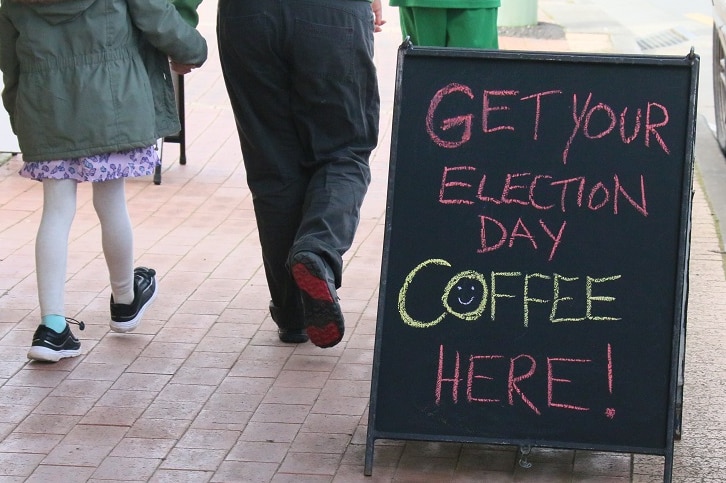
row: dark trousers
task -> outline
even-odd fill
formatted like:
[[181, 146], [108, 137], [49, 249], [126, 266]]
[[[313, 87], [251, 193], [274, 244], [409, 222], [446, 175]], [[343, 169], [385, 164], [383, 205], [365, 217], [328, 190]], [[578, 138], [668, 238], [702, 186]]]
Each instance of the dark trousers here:
[[219, 0], [217, 29], [220, 58], [225, 82], [237, 124], [248, 184], [252, 194], [267, 280], [271, 295], [273, 317], [280, 327], [297, 328], [302, 326], [300, 295], [289, 271], [289, 259], [299, 251], [314, 251], [328, 263], [339, 288], [342, 274], [342, 256], [351, 246], [359, 220], [360, 208], [370, 180], [369, 158], [378, 141], [379, 97], [373, 55], [373, 19], [370, 5], [367, 1], [345, 0]]

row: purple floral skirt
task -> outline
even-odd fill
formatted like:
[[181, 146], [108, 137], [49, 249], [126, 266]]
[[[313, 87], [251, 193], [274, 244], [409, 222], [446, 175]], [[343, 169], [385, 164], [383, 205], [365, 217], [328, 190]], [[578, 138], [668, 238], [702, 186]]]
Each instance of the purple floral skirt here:
[[120, 178], [144, 176], [153, 174], [156, 166], [161, 163], [156, 146], [149, 146], [129, 150], [61, 160], [41, 161], [26, 161], [19, 172], [21, 176], [39, 181], [45, 179], [71, 179], [81, 182], [85, 181], [98, 182]]

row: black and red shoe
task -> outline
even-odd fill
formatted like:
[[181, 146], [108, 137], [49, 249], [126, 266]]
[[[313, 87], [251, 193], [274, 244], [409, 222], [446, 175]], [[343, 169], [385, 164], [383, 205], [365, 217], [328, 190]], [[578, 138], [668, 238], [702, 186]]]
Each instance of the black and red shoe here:
[[331, 347], [337, 344], [342, 340], [344, 333], [344, 319], [337, 294], [334, 279], [328, 267], [321, 257], [311, 252], [299, 252], [293, 256], [291, 267], [292, 275], [301, 292], [303, 309], [307, 335], [316, 346], [323, 348]]

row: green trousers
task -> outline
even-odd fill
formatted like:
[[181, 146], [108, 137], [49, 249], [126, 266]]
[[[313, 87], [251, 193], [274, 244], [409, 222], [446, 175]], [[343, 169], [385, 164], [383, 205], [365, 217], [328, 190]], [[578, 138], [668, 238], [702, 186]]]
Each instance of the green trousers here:
[[498, 49], [497, 14], [498, 8], [465, 9], [449, 8], [399, 7], [399, 12], [402, 32], [404, 37], [409, 36], [413, 45], [422, 46], [455, 47], [467, 48]]

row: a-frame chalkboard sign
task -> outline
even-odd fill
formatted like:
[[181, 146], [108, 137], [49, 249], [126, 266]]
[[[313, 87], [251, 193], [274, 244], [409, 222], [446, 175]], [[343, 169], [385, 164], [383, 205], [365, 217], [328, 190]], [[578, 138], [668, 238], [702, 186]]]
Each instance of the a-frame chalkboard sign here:
[[664, 480], [671, 480], [682, 338], [684, 334], [699, 56], [692, 52], [686, 56], [603, 55], [420, 48], [405, 43], [399, 48], [386, 224], [364, 474], [372, 474], [376, 439], [396, 439], [504, 444], [664, 455]]

